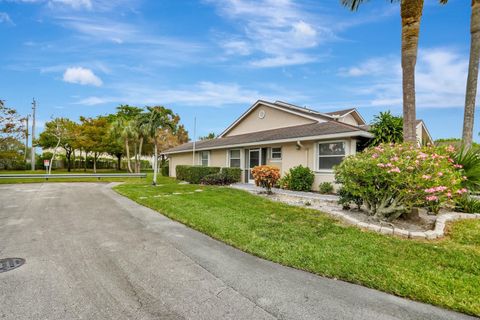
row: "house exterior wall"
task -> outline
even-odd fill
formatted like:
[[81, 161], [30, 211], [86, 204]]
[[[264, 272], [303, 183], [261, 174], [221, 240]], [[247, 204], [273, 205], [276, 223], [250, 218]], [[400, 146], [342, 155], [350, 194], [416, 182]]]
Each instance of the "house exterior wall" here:
[[[254, 109], [224, 136], [231, 136], [274, 129], [293, 126], [308, 124], [316, 122], [317, 121], [312, 120], [270, 107], [263, 105], [259, 105]], [[263, 110], [265, 114], [263, 118], [259, 118], [259, 112]]]
[[339, 121], [344, 123], [352, 125], [357, 126], [359, 125], [356, 119], [350, 114], [347, 115], [339, 119]]
[[176, 166], [179, 165], [192, 165], [193, 163], [193, 157], [192, 152], [187, 152], [189, 153], [183, 153], [171, 155], [169, 157], [169, 173], [170, 177], [176, 177]]
[[[243, 171], [247, 167], [245, 155], [248, 154], [249, 149], [267, 148], [267, 157], [265, 163], [279, 168], [282, 176], [286, 174], [290, 169], [296, 166], [301, 165], [309, 167], [315, 174], [315, 179], [312, 188], [317, 191], [320, 183], [325, 182], [334, 182], [334, 176], [333, 171], [321, 171], [316, 169], [317, 161], [317, 146], [319, 142], [324, 142], [343, 141], [345, 144], [345, 150], [346, 156], [351, 155], [356, 153], [356, 139], [347, 138], [345, 139], [339, 139], [323, 141], [302, 141], [300, 146], [295, 142], [279, 144], [265, 145], [256, 147], [240, 148], [234, 148], [241, 150], [241, 167]], [[229, 165], [228, 149], [210, 150], [209, 166], [228, 167]], [[187, 153], [173, 154], [169, 155], [170, 161], [170, 176], [175, 177], [175, 167], [178, 165], [192, 165], [192, 152]], [[271, 158], [271, 147], [282, 147], [282, 159], [280, 160]], [[196, 158], [196, 164], [199, 164], [199, 156], [197, 153]], [[242, 174], [242, 182], [245, 182], [245, 174]]]

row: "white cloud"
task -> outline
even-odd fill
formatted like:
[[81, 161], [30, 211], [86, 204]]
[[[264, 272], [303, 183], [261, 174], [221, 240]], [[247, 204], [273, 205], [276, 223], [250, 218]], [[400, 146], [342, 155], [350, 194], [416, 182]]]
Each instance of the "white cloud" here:
[[82, 8], [88, 9], [92, 9], [93, 5], [91, 0], [50, 0], [48, 3], [50, 7], [54, 7], [58, 5], [68, 6], [74, 9], [84, 9]]
[[243, 87], [235, 83], [217, 83], [206, 81], [202, 81], [191, 86], [171, 89], [169, 88], [155, 88], [148, 85], [143, 86], [132, 84], [127, 84], [117, 85], [114, 89], [118, 94], [107, 96], [94, 96], [86, 98], [76, 102], [76, 104], [89, 105], [98, 105], [110, 103], [127, 103], [136, 105], [173, 104], [179, 104], [184, 106], [215, 107], [220, 107], [235, 104], [244, 104], [248, 105], [260, 98], [269, 99], [298, 100], [304, 97], [290, 91], [288, 95], [285, 94], [286, 90], [283, 88], [270, 89], [268, 93], [261, 92], [257, 89], [252, 89]]
[[325, 24], [321, 23], [304, 8], [289, 0], [261, 0], [257, 1], [247, 0], [205, 0], [206, 2], [215, 5], [220, 15], [236, 23], [240, 30], [239, 35], [231, 36], [227, 34], [226, 38], [234, 38], [234, 41], [221, 41], [227, 54], [233, 54], [246, 55], [255, 52], [262, 55], [249, 63], [252, 67], [272, 67], [303, 64], [316, 61], [316, 57], [305, 51], [315, 47], [321, 43], [334, 38], [332, 29]]
[[[468, 63], [468, 58], [451, 49], [437, 48], [419, 50], [416, 72], [416, 93], [417, 107], [422, 108], [463, 107], [464, 103]], [[402, 106], [402, 75], [400, 61], [400, 57], [389, 57], [370, 59], [356, 66], [340, 70], [340, 75], [361, 81], [358, 85], [352, 85], [351, 91], [355, 94], [369, 99], [368, 104], [372, 106]]]
[[63, 81], [77, 84], [86, 85], [101, 86], [103, 83], [101, 79], [94, 74], [92, 70], [81, 67], [70, 67], [72, 68], [67, 68], [63, 75]]
[[0, 12], [0, 23], [5, 23], [7, 24], [14, 25], [13, 21], [12, 20], [8, 14], [4, 12]]

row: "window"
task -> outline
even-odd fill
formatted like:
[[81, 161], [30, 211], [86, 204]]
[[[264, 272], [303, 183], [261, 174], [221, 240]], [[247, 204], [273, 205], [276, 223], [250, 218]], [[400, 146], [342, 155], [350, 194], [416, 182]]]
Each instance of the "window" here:
[[230, 150], [229, 153], [229, 166], [231, 167], [235, 167], [240, 168], [241, 166], [241, 161], [240, 150], [238, 149], [234, 150]]
[[318, 143], [318, 170], [332, 170], [333, 166], [337, 165], [341, 163], [345, 156], [345, 146], [344, 142], [331, 142], [327, 143]]
[[209, 164], [209, 152], [207, 151], [204, 151], [200, 152], [200, 164], [203, 166], [208, 166]]
[[274, 160], [281, 160], [282, 158], [282, 148], [280, 147], [274, 147], [276, 148], [271, 148], [271, 159]]

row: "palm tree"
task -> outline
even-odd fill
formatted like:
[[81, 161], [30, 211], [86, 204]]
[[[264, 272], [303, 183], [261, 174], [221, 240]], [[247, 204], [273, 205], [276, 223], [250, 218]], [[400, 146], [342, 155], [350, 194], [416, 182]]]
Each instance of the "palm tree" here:
[[160, 138], [163, 133], [167, 128], [175, 132], [176, 130], [175, 114], [169, 109], [165, 108], [161, 106], [156, 106], [154, 107], [147, 107], [150, 116], [149, 117], [148, 125], [145, 131], [146, 136], [151, 140], [154, 146], [154, 153], [153, 164], [154, 172], [152, 184], [156, 185], [158, 170], [158, 144]]
[[[402, 22], [402, 50], [401, 48], [402, 64], [403, 106], [403, 136], [405, 142], [417, 143], [416, 130], [416, 111], [415, 88], [415, 68], [418, 50], [418, 44], [420, 25], [423, 9], [424, 0], [388, 0], [393, 3], [400, 1], [400, 10]], [[340, 0], [342, 4], [355, 12], [361, 4], [368, 0]], [[440, 0], [440, 3], [444, 3], [448, 0]]]
[[131, 165], [130, 152], [129, 143], [134, 134], [134, 129], [132, 125], [132, 121], [129, 120], [124, 117], [117, 117], [112, 123], [111, 133], [116, 136], [121, 138], [124, 142], [126, 154], [127, 162], [127, 166], [129, 173], [133, 172]]
[[471, 15], [471, 24], [470, 29], [471, 37], [470, 56], [468, 74], [466, 92], [463, 129], [462, 140], [466, 149], [472, 148], [474, 117], [476, 100], [479, 62], [480, 56], [480, 0], [472, 0], [471, 7], [472, 10]]

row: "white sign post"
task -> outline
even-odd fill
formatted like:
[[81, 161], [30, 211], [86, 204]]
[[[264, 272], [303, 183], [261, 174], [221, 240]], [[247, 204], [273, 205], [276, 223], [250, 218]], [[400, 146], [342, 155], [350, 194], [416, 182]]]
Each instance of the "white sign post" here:
[[48, 169], [50, 165], [50, 160], [46, 159], [43, 161], [44, 166], [46, 170], [47, 175], [48, 173]]

